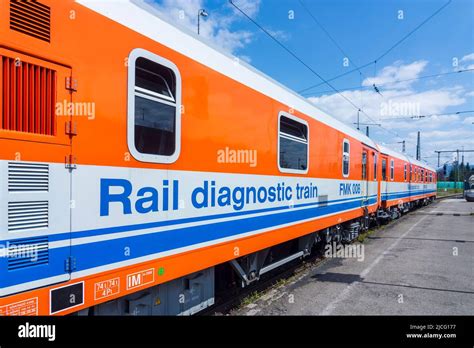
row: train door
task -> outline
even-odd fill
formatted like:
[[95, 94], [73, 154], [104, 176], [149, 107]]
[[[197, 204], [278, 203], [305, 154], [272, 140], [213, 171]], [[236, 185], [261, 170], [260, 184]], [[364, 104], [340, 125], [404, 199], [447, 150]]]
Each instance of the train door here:
[[365, 205], [364, 206], [368, 204], [369, 188], [369, 172], [368, 167], [369, 169], [368, 156], [368, 150], [364, 148], [362, 154], [362, 183], [361, 187], [362, 199], [362, 205]]
[[369, 205], [375, 203], [373, 202], [378, 203], [379, 199], [379, 194], [380, 190], [379, 185], [379, 177], [378, 156], [377, 152], [373, 151], [372, 153], [373, 167], [373, 180], [371, 184], [370, 185], [369, 196], [375, 199], [371, 199]]
[[71, 143], [69, 135], [65, 131], [70, 120], [67, 111], [67, 106], [71, 99], [70, 91], [66, 88], [66, 80], [71, 77], [71, 69], [62, 65], [55, 64], [17, 52], [0, 48], [0, 108], [1, 112], [0, 133], [0, 254], [0, 296], [7, 295], [68, 280], [71, 276], [65, 266], [70, 258], [70, 170], [66, 167], [71, 154]]
[[381, 181], [380, 189], [381, 199], [382, 201], [386, 201], [388, 192], [387, 191], [387, 171], [388, 157], [384, 155], [382, 155], [382, 165], [381, 163], [382, 168]]

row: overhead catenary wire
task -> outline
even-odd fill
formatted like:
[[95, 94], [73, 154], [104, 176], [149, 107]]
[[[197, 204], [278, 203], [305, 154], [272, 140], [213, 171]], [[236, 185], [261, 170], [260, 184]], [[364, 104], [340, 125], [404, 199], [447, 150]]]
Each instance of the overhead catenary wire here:
[[312, 19], [320, 28], [333, 43], [345, 57], [349, 59], [350, 62], [354, 65], [361, 75], [365, 75], [355, 62], [353, 61], [341, 46], [315, 16], [304, 3], [303, 0], [299, 0], [299, 2], [303, 8], [308, 14]]
[[[469, 69], [462, 69], [450, 72], [419, 76], [420, 77], [399, 80], [395, 80], [383, 83], [376, 85], [379, 87], [401, 83], [405, 82], [421, 80], [423, 79], [439, 77], [444, 76], [474, 71], [474, 67]], [[344, 91], [353, 90], [370, 89], [374, 88], [371, 86], [355, 86], [351, 87], [339, 88], [339, 89]], [[330, 90], [326, 90], [322, 91], [310, 92], [303, 93], [303, 95], [311, 95], [328, 93], [333, 92]]]
[[[298, 0], [301, 6], [312, 19], [316, 24], [326, 35], [331, 41], [335, 45], [345, 58], [347, 58], [356, 68], [359, 72], [360, 82], [361, 87], [362, 85], [362, 75], [367, 79], [368, 78], [362, 71], [355, 62], [346, 52], [342, 47], [329, 32], [316, 17], [313, 13], [305, 4], [302, 0]], [[379, 92], [380, 96], [381, 96], [385, 99], [378, 89], [374, 84], [373, 86], [375, 91]], [[363, 103], [362, 97], [362, 93], [360, 96], [360, 103]]]
[[447, 113], [441, 113], [425, 115], [402, 116], [398, 117], [390, 118], [386, 118], [380, 119], [380, 121], [395, 120], [402, 120], [411, 119], [418, 120], [431, 117], [438, 116], [447, 116], [464, 114], [469, 113], [474, 113], [474, 110], [466, 110], [462, 111], [459, 111]]
[[[329, 82], [333, 81], [349, 74], [374, 64], [374, 65], [388, 54], [417, 31], [424, 25], [430, 21], [434, 17], [447, 7], [453, 0], [449, 0], [439, 8], [413, 29], [403, 37], [390, 47], [386, 50], [383, 53], [373, 60], [365, 64], [358, 68], [352, 69], [349, 71], [345, 72], [327, 80]], [[314, 85], [312, 85], [297, 92], [301, 93], [309, 90], [318, 87], [324, 83], [319, 83]]]
[[[362, 109], [353, 102], [348, 97], [344, 95], [336, 88], [331, 84], [321, 75], [299, 57], [291, 50], [287, 47], [274, 36], [263, 27], [255, 20], [233, 2], [233, 0], [229, 0], [229, 3], [234, 7], [264, 33], [275, 42], [288, 53], [322, 81], [327, 84], [330, 88], [344, 99], [349, 103], [357, 110], [364, 114], [368, 119], [374, 123], [378, 123], [369, 115]], [[398, 137], [398, 133], [385, 128], [381, 126], [378, 126], [382, 129]]]

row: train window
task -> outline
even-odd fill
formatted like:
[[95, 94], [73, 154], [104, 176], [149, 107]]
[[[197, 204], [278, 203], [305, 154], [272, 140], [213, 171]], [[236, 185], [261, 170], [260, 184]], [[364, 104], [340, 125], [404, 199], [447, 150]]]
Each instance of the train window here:
[[181, 81], [179, 72], [176, 66], [171, 62], [150, 52], [140, 49], [134, 49], [129, 57], [128, 124], [128, 145], [133, 157], [140, 161], [158, 163], [172, 163], [177, 160], [180, 150], [181, 113]]
[[391, 159], [390, 164], [390, 178], [393, 182], [394, 178], [394, 161], [395, 160]]
[[377, 180], [377, 154], [373, 153], [373, 159], [374, 175], [374, 180]]
[[364, 151], [362, 155], [362, 180], [366, 180], [367, 178], [367, 152]]
[[382, 159], [382, 180], [385, 181], [387, 180], [387, 163], [386, 159]]
[[343, 169], [343, 175], [344, 177], [348, 177], [349, 176], [350, 164], [350, 145], [349, 140], [345, 139], [343, 141], [343, 155], [342, 159]]
[[424, 182], [425, 180], [425, 176], [424, 169], [421, 169], [421, 182]]
[[404, 181], [407, 181], [407, 166], [405, 163], [404, 168]]
[[412, 165], [410, 165], [410, 172], [409, 181], [411, 182], [412, 181], [413, 169]]
[[278, 161], [280, 171], [294, 173], [307, 172], [308, 170], [309, 135], [308, 124], [304, 121], [293, 116], [282, 112], [279, 116], [279, 142]]

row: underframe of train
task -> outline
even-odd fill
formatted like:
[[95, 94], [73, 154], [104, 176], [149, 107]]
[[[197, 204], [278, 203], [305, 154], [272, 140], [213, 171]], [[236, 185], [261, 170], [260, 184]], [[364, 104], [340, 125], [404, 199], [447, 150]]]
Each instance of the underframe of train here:
[[232, 289], [236, 290], [241, 287], [246, 287], [259, 280], [263, 276], [290, 262], [307, 257], [317, 250], [329, 244], [349, 244], [362, 232], [367, 231], [370, 227], [399, 217], [413, 208], [431, 203], [435, 198], [430, 198], [404, 204], [386, 209], [379, 209], [376, 214], [370, 214], [366, 212], [365, 216], [348, 222], [306, 235], [230, 261], [135, 293], [92, 307], [82, 310], [76, 314], [81, 315], [193, 315], [214, 305], [217, 296]]
[[414, 201], [402, 203], [393, 206], [387, 207], [382, 206], [377, 210], [376, 217], [377, 221], [384, 223], [400, 218], [402, 215], [407, 213], [414, 209], [427, 205], [431, 203], [435, 200], [435, 197], [429, 197]]

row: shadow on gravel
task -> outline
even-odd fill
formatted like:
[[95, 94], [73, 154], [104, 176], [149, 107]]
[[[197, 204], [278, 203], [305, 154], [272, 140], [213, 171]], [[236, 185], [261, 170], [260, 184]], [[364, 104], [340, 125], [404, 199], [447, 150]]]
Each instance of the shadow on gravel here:
[[334, 273], [328, 272], [326, 273], [313, 275], [311, 278], [324, 282], [328, 282], [343, 283], [350, 284], [354, 282], [361, 282], [364, 280], [358, 275], [350, 274]]
[[[474, 241], [466, 240], [458, 240], [446, 239], [426, 238], [406, 237], [402, 238], [405, 239], [412, 240], [431, 241], [447, 242], [466, 243], [474, 243]], [[368, 239], [398, 239], [398, 237], [390, 237], [388, 236], [378, 237], [369, 236]]]
[[396, 287], [411, 288], [415, 289], [435, 291], [474, 294], [473, 291], [466, 290], [448, 289], [428, 287], [418, 286], [406, 284], [398, 284], [378, 282], [368, 281], [365, 280], [358, 275], [351, 274], [335, 273], [328, 272], [328, 273], [312, 275], [314, 276], [310, 277], [319, 281], [324, 282], [342, 283], [349, 284], [356, 282], [364, 284], [368, 284], [382, 286]]

